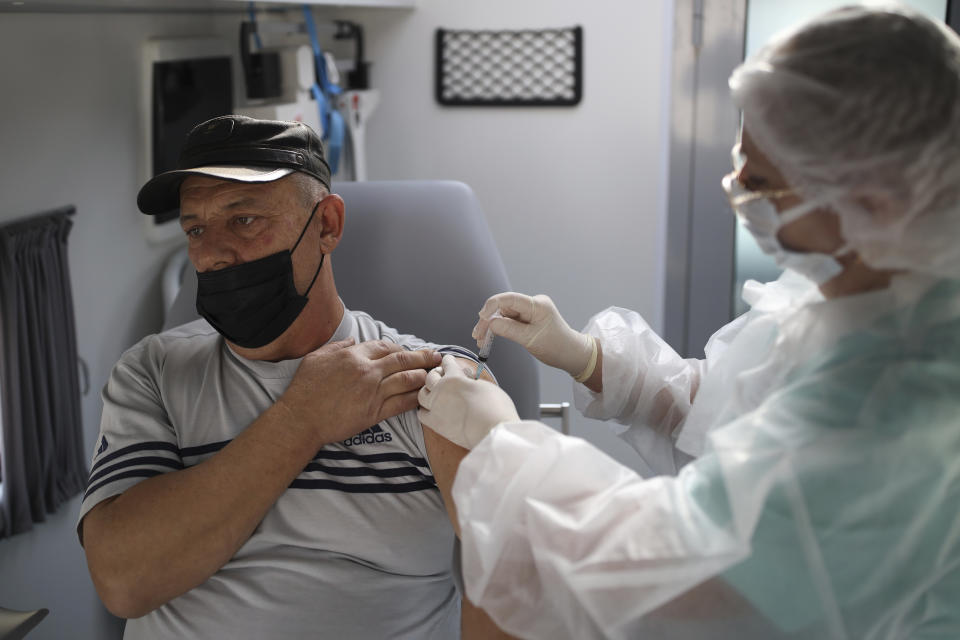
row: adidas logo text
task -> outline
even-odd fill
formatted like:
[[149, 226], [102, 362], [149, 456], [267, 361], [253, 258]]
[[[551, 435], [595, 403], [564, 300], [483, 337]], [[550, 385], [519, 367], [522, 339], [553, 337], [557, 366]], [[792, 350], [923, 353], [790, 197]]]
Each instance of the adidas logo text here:
[[379, 426], [375, 425], [346, 440], [342, 441], [343, 445], [349, 447], [364, 444], [372, 444], [392, 441], [392, 434], [386, 432]]

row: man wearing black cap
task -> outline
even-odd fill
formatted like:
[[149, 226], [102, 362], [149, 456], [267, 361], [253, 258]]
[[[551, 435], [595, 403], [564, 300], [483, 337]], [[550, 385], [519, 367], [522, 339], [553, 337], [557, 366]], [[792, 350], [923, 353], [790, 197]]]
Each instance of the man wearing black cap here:
[[[137, 205], [148, 215], [178, 208], [198, 278], [197, 309], [203, 319], [141, 341], [122, 356], [105, 388], [101, 431], [78, 527], [97, 592], [113, 612], [128, 619], [125, 638], [227, 637], [232, 638], [451, 638], [460, 632], [460, 602], [452, 580], [453, 535], [433, 473], [454, 457], [454, 445], [419, 426], [414, 409], [427, 370], [440, 362], [440, 351], [473, 358], [465, 349], [433, 345], [398, 333], [362, 313], [346, 310], [336, 292], [330, 257], [344, 230], [344, 202], [329, 192], [330, 174], [318, 136], [306, 125], [224, 115], [199, 125], [188, 135], [176, 170], [157, 176], [141, 188]], [[489, 621], [464, 602], [464, 635], [489, 632]]]

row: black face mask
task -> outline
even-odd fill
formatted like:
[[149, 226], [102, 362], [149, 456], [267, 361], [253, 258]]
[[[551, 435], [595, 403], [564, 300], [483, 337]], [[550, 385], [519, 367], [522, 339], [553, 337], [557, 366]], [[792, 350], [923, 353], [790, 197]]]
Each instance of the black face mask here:
[[310, 284], [303, 295], [298, 294], [294, 283], [292, 256], [317, 210], [318, 202], [292, 249], [278, 252], [257, 260], [209, 272], [197, 272], [198, 286], [196, 305], [198, 313], [229, 341], [243, 348], [258, 348], [270, 343], [286, 331], [296, 319], [308, 301], [307, 296], [323, 266], [324, 254]]

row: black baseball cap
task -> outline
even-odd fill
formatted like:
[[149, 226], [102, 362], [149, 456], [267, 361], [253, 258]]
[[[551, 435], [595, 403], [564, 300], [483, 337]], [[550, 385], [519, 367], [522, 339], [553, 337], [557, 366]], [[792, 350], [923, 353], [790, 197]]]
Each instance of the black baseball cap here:
[[214, 118], [195, 126], [187, 136], [179, 156], [176, 169], [155, 176], [140, 189], [137, 199], [139, 210], [148, 215], [161, 214], [179, 207], [179, 189], [183, 180], [189, 175], [200, 175], [247, 183], [270, 182], [282, 178], [296, 171], [304, 172], [318, 179], [326, 188], [330, 189], [330, 169], [325, 159], [321, 140], [312, 128], [300, 122], [261, 120], [239, 115], [229, 115]]

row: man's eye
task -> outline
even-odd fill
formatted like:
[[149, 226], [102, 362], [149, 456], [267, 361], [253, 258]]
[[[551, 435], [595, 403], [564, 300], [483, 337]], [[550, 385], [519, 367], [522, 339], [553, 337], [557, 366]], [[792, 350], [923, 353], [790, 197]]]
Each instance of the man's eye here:
[[256, 220], [256, 216], [240, 216], [235, 219], [237, 223], [243, 226], [247, 226], [251, 224]]
[[197, 237], [201, 235], [203, 231], [202, 227], [191, 227], [184, 232], [189, 237]]

